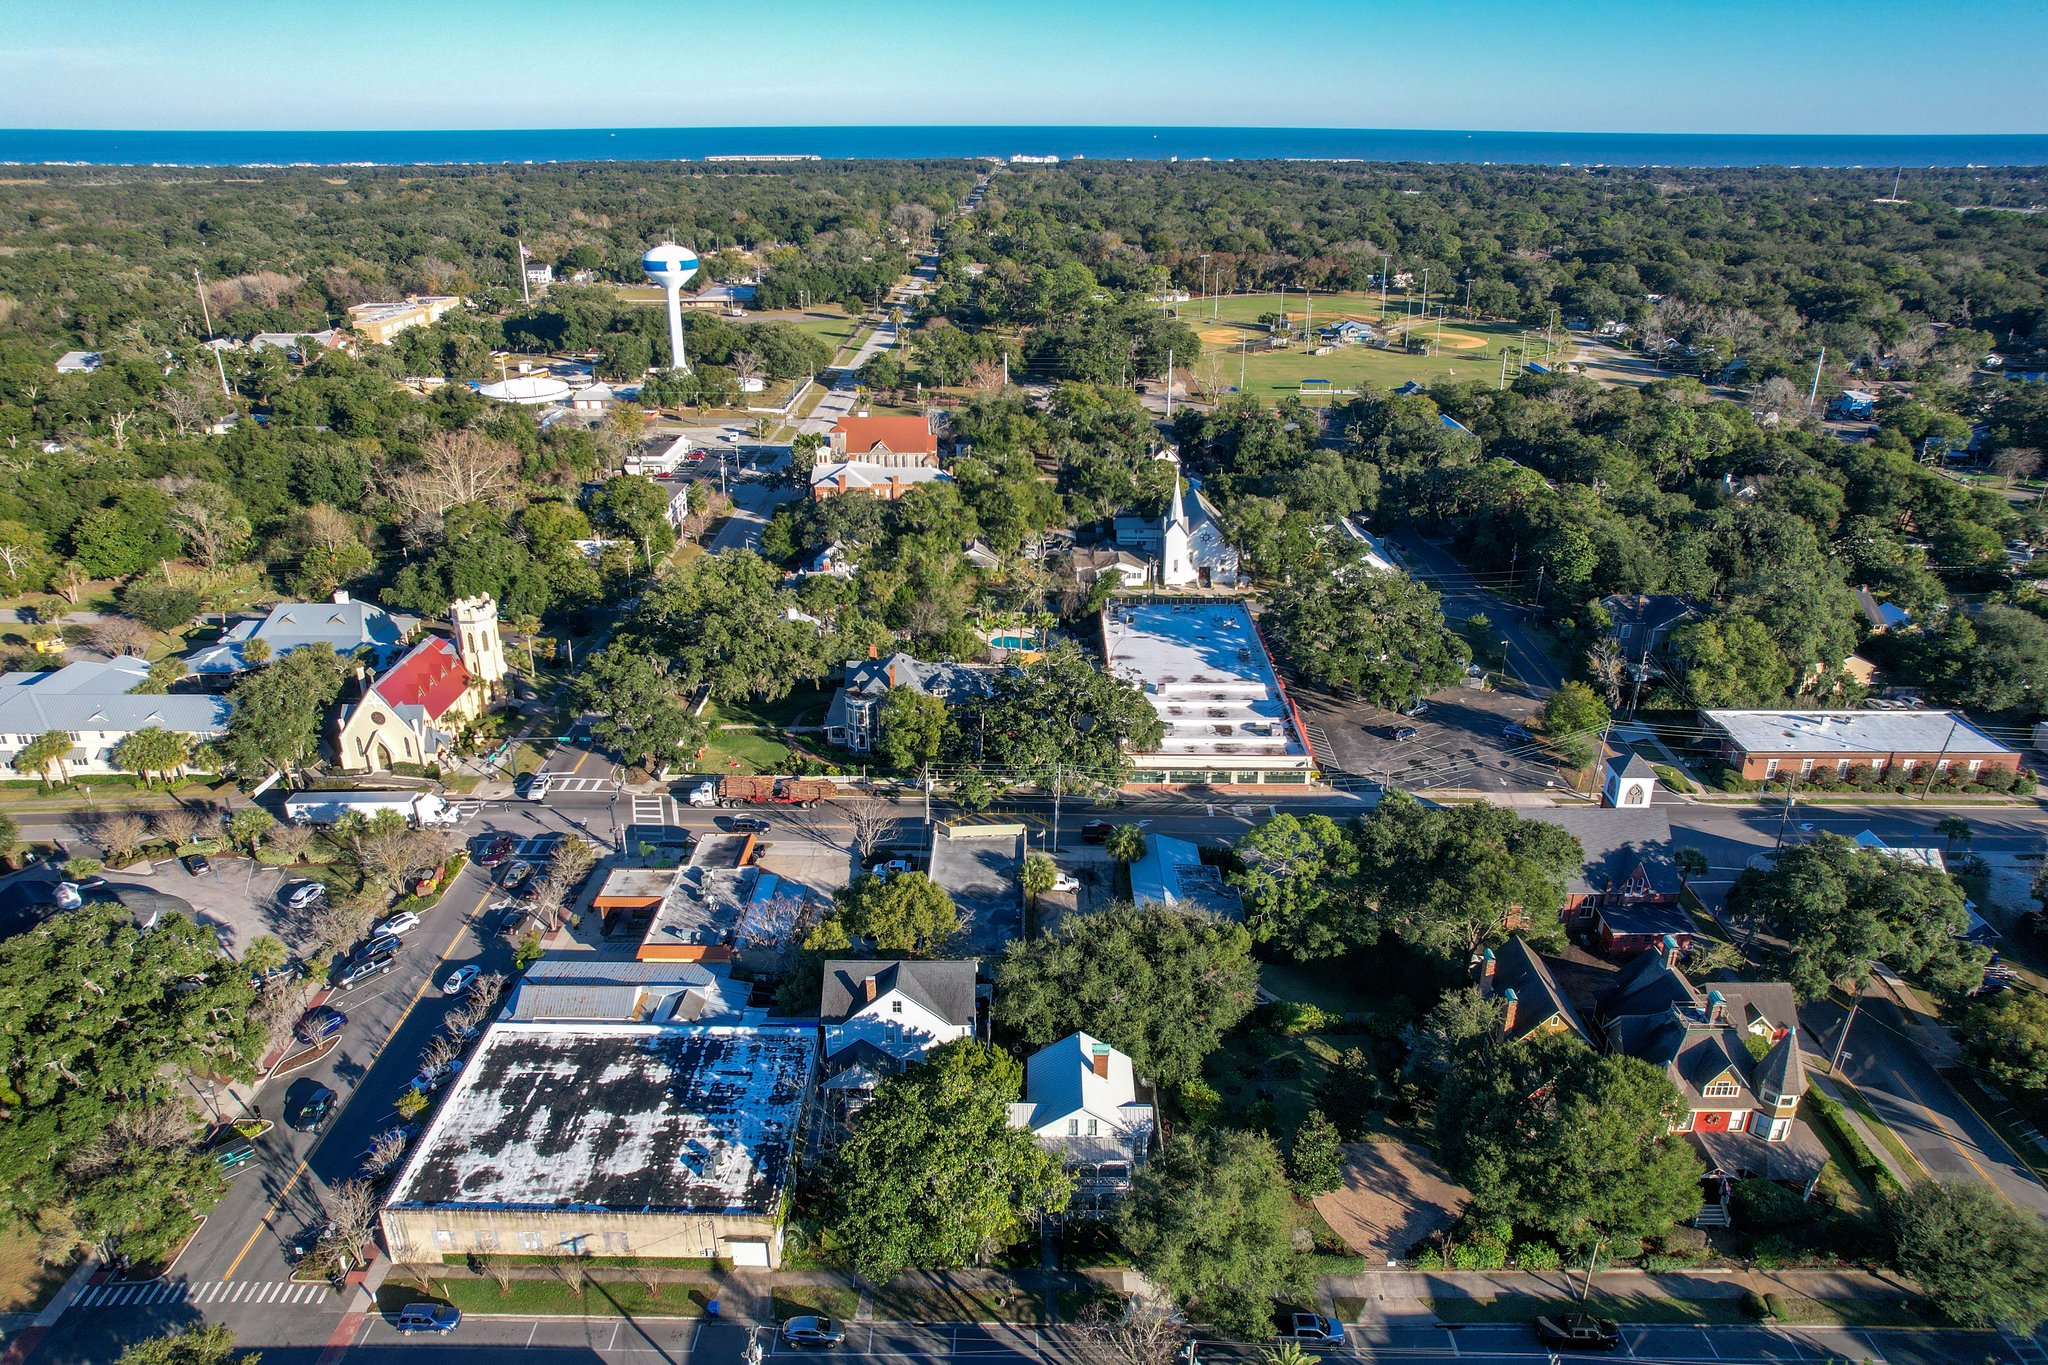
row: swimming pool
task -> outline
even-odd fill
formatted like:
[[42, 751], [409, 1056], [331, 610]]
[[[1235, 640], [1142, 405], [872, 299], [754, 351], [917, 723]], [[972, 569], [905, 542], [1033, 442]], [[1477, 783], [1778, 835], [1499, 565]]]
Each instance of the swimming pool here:
[[1000, 635], [991, 638], [989, 643], [993, 648], [1014, 649], [1020, 650], [1035, 648], [1035, 642], [1032, 637], [1020, 635]]

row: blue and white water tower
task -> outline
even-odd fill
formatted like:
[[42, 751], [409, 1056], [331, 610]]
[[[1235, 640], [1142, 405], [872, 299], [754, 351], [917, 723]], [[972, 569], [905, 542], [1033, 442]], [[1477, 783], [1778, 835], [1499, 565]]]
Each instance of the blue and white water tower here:
[[680, 308], [680, 293], [700, 269], [700, 260], [692, 249], [669, 242], [665, 242], [648, 250], [643, 257], [642, 266], [647, 279], [664, 291], [668, 317], [672, 364], [678, 372], [688, 373]]

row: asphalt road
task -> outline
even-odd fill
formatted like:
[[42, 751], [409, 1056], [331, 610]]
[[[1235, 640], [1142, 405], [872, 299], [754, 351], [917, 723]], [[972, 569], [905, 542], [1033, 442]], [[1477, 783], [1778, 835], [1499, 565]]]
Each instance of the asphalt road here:
[[[1476, 612], [1484, 613], [1491, 622], [1494, 641], [1480, 661], [1492, 667], [1505, 654], [1509, 671], [1529, 686], [1540, 700], [1563, 683], [1563, 675], [1548, 656], [1542, 641], [1527, 627], [1535, 612], [1529, 607], [1488, 590], [1447, 549], [1413, 534], [1403, 534], [1392, 538], [1414, 573], [1442, 593], [1445, 618], [1455, 626]], [[1499, 641], [1506, 641], [1506, 651], [1499, 650]]]

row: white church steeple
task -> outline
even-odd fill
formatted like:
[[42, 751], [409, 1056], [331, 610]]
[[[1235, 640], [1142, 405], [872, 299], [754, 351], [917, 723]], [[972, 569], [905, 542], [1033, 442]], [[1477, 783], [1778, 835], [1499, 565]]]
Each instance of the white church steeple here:
[[1163, 586], [1181, 586], [1196, 583], [1199, 577], [1191, 551], [1191, 530], [1182, 494], [1182, 479], [1176, 464], [1172, 497], [1165, 519], [1161, 543], [1160, 581]]

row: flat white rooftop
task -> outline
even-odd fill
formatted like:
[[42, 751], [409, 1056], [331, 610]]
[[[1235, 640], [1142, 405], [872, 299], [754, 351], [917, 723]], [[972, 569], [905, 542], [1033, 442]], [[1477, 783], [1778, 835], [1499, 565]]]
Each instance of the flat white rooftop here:
[[503, 1022], [493, 1025], [451, 1088], [391, 1193], [387, 1206], [763, 1213], [775, 1208], [784, 1188], [815, 1049], [814, 1029], [595, 1023], [564, 1024]]
[[1707, 710], [1703, 717], [1749, 755], [1787, 754], [1923, 754], [1995, 755], [2015, 752], [1976, 728], [1954, 711], [1752, 710]]
[[1109, 670], [1139, 682], [1167, 730], [1159, 749], [1144, 757], [1242, 763], [1266, 759], [1278, 767], [1307, 767], [1310, 756], [1247, 607], [1239, 601], [1113, 602], [1103, 613], [1105, 656]]

